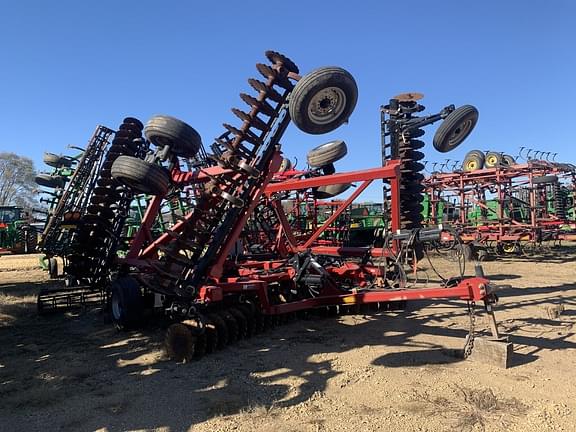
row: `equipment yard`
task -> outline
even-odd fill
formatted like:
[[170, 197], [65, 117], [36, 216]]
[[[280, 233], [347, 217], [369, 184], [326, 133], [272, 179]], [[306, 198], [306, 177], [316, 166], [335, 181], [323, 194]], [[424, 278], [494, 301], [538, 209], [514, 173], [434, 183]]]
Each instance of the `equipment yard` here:
[[[300, 318], [186, 364], [167, 360], [162, 344], [166, 331], [153, 325], [131, 332], [117, 332], [98, 308], [40, 317], [36, 311], [36, 295], [41, 288], [62, 283], [38, 268], [38, 255], [0, 257], [0, 396], [2, 403], [0, 410], [4, 430], [43, 430], [82, 431], [94, 430], [229, 431], [519, 431], [576, 431], [576, 351], [576, 284], [574, 280], [575, 246], [563, 246], [532, 257], [508, 257], [483, 263], [486, 276], [500, 283], [514, 286], [501, 291], [496, 313], [501, 332], [509, 334], [514, 346], [511, 368], [503, 369], [470, 359], [461, 360], [450, 354], [461, 347], [466, 334], [468, 316], [462, 301], [453, 300], [409, 302], [406, 311], [324, 317], [317, 315]], [[487, 327], [484, 313], [477, 314], [477, 331], [482, 334]]]
[[377, 432], [576, 432], [576, 147], [572, 143], [574, 58], [558, 54], [571, 51], [576, 6], [566, 1], [553, 6], [443, 2], [362, 4], [309, 2], [270, 3], [172, 2], [165, 4], [53, 4], [14, 2], [3, 9], [3, 51], [0, 153], [0, 432]]

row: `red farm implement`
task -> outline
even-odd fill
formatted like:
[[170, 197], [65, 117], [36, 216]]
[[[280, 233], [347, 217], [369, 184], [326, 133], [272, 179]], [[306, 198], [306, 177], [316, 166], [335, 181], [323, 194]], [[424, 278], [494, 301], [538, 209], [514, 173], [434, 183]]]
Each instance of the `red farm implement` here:
[[[278, 53], [267, 51], [268, 63], [256, 65], [264, 80], [248, 79], [257, 95], [240, 94], [250, 110], [231, 109], [242, 122], [238, 127], [227, 124], [206, 155], [197, 132], [185, 123], [168, 116], [154, 116], [143, 128], [147, 153], [117, 155], [110, 167], [110, 185], [118, 196], [150, 195], [139, 230], [131, 237], [126, 255], [101, 262], [94, 275], [73, 273], [79, 284], [94, 284], [107, 279], [111, 315], [118, 328], [128, 328], [159, 315], [169, 320], [166, 341], [168, 354], [176, 360], [188, 360], [256, 332], [295, 313], [316, 308], [344, 308], [348, 306], [370, 304], [376, 307], [401, 300], [456, 298], [470, 303], [484, 302], [488, 310], [496, 300], [495, 289], [478, 268], [477, 277], [465, 278], [462, 273], [441, 279], [436, 286], [406, 284], [407, 275], [425, 255], [427, 242], [439, 241], [445, 231], [442, 226], [424, 227], [422, 223], [422, 143], [423, 127], [442, 120], [434, 138], [434, 147], [443, 153], [455, 148], [469, 135], [479, 115], [473, 106], [447, 107], [437, 114], [419, 118], [416, 114], [424, 110], [418, 94], [398, 95], [382, 108], [382, 167], [337, 174], [333, 163], [346, 154], [344, 142], [332, 141], [308, 153], [308, 170], [296, 171], [282, 157], [280, 140], [291, 120], [303, 133], [320, 134], [331, 132], [347, 121], [356, 105], [357, 86], [349, 72], [337, 67], [320, 68], [301, 76], [295, 63]], [[384, 185], [383, 223], [378, 245], [351, 248], [332, 240], [326, 241], [325, 234], [374, 180]], [[341, 193], [351, 184], [356, 185], [350, 196], [333, 205], [332, 212], [323, 222], [304, 228], [296, 226], [291, 216], [293, 204], [326, 199]], [[92, 255], [80, 254], [73, 270], [107, 248], [107, 239], [117, 239], [117, 229], [108, 238], [95, 218], [91, 220]], [[164, 209], [176, 200], [185, 203], [175, 221], [163, 231], [153, 229]], [[100, 218], [109, 216], [105, 209], [92, 208]], [[473, 339], [468, 337], [467, 355]]]
[[574, 196], [576, 189], [576, 169], [572, 165], [542, 160], [531, 159], [524, 163], [501, 164], [491, 167], [470, 169], [470, 164], [477, 162], [477, 155], [468, 153], [462, 170], [448, 173], [434, 173], [424, 181], [429, 200], [428, 223], [443, 221], [457, 228], [463, 241], [468, 244], [467, 253], [482, 258], [489, 252], [500, 254], [526, 252], [551, 242], [576, 239], [574, 211]]

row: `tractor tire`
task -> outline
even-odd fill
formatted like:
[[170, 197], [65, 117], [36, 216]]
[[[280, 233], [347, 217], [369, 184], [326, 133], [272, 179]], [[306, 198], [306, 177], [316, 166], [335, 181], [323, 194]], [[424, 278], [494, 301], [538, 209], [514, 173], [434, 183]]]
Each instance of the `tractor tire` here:
[[35, 181], [38, 185], [50, 188], [63, 188], [65, 184], [65, 179], [61, 176], [54, 176], [47, 174], [41, 174], [43, 173], [35, 175]]
[[66, 167], [68, 168], [72, 166], [72, 160], [68, 158], [62, 156], [47, 152], [45, 152], [43, 156], [43, 162], [47, 165], [56, 168]]
[[170, 178], [167, 170], [160, 166], [145, 161], [135, 157], [127, 156], [123, 155], [118, 157], [114, 162], [111, 169], [111, 174], [113, 178], [126, 185], [135, 191], [152, 195], [165, 195], [169, 188], [170, 182]]
[[484, 162], [484, 154], [480, 155], [476, 153], [469, 153], [465, 158], [462, 164], [462, 169], [466, 172], [470, 172], [478, 170], [483, 168]]
[[356, 83], [352, 75], [344, 69], [337, 67], [322, 67], [311, 72], [300, 79], [293, 89], [289, 102], [289, 111], [291, 118], [297, 127], [304, 132], [311, 134], [323, 134], [333, 131], [347, 121], [355, 108], [358, 96], [358, 91]]
[[18, 227], [15, 240], [16, 246], [11, 250], [16, 254], [28, 254], [36, 252], [37, 240], [37, 235], [36, 230], [32, 227], [28, 225], [25, 225]]
[[110, 311], [110, 315], [115, 326], [119, 330], [128, 330], [137, 327], [141, 322], [144, 310], [144, 306], [143, 297], [138, 282], [134, 279], [130, 277], [124, 277], [116, 279], [111, 285]]
[[314, 148], [307, 153], [307, 161], [310, 166], [318, 168], [331, 164], [343, 158], [347, 153], [347, 147], [345, 142], [341, 140], [335, 140], [323, 144]]
[[558, 177], [555, 175], [547, 175], [543, 176], [535, 177], [532, 180], [532, 184], [536, 185], [543, 184], [554, 183], [558, 182]]
[[314, 198], [319, 199], [326, 199], [331, 198], [340, 194], [344, 192], [350, 188], [353, 185], [349, 183], [342, 184], [337, 184], [317, 187], [313, 192]]
[[464, 141], [471, 132], [477, 123], [479, 114], [477, 109], [471, 105], [465, 105], [458, 108], [449, 114], [438, 128], [433, 139], [433, 145], [437, 151], [444, 153], [453, 150]]
[[502, 153], [494, 152], [487, 152], [486, 155], [484, 164], [485, 168], [493, 168], [501, 166], [503, 162], [503, 155]]
[[199, 150], [202, 144], [201, 138], [197, 131], [186, 123], [171, 116], [158, 115], [153, 117], [149, 120], [144, 128], [144, 133], [147, 139], [158, 147], [170, 146], [172, 152], [178, 156], [189, 158], [195, 157]]

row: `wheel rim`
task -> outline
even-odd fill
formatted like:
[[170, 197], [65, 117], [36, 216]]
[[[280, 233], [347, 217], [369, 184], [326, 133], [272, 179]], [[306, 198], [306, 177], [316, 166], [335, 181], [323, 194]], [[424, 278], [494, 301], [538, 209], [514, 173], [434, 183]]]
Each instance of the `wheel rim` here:
[[511, 253], [515, 251], [515, 245], [513, 244], [504, 244], [503, 247], [503, 251], [507, 253]]
[[111, 305], [113, 317], [116, 321], [120, 321], [122, 316], [122, 308], [119, 301], [118, 295], [113, 295], [111, 301]]
[[466, 165], [466, 169], [471, 171], [476, 169], [477, 168], [477, 164], [476, 161], [468, 161]]
[[344, 112], [346, 105], [346, 95], [343, 90], [338, 87], [328, 87], [321, 90], [312, 97], [308, 106], [308, 117], [317, 124], [327, 124], [332, 122], [340, 116]]
[[495, 165], [497, 162], [497, 158], [495, 156], [491, 156], [487, 158], [487, 164], [491, 166]]

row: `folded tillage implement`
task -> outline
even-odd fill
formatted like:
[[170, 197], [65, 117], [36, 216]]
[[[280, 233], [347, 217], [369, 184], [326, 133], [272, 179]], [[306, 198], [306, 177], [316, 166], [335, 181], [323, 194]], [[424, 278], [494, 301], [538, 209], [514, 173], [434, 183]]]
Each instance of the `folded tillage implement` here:
[[[130, 328], [159, 315], [169, 320], [165, 346], [170, 357], [185, 362], [279, 323], [301, 311], [325, 307], [337, 311], [371, 303], [376, 310], [390, 302], [429, 298], [456, 298], [468, 301], [473, 324], [474, 302], [483, 301], [488, 306], [495, 301], [494, 287], [484, 276], [447, 278], [437, 287], [407, 288], [404, 269], [413, 267], [424, 254], [426, 242], [439, 240], [444, 227], [421, 227], [422, 176], [421, 127], [442, 120], [433, 144], [440, 151], [449, 151], [461, 143], [473, 129], [479, 114], [474, 107], [445, 107], [440, 113], [422, 118], [415, 115], [425, 108], [418, 103], [419, 94], [399, 95], [382, 108], [383, 166], [353, 173], [336, 173], [333, 163], [347, 153], [343, 142], [329, 143], [308, 154], [310, 169], [296, 173], [282, 157], [280, 140], [291, 121], [304, 133], [327, 134], [347, 122], [356, 105], [357, 89], [353, 76], [340, 67], [322, 67], [300, 77], [298, 66], [280, 53], [267, 51], [268, 62], [256, 65], [263, 78], [247, 80], [256, 93], [239, 95], [249, 109], [231, 109], [241, 123], [237, 126], [224, 124], [225, 131], [211, 146], [211, 154], [206, 154], [197, 131], [185, 123], [170, 116], [155, 116], [142, 127], [136, 120], [130, 120], [118, 144], [118, 131], [110, 149], [120, 146], [101, 167], [98, 185], [106, 191], [92, 193], [93, 198], [78, 232], [75, 253], [68, 257], [67, 275], [82, 283], [106, 287], [113, 321], [119, 329]], [[340, 214], [374, 179], [385, 182], [385, 226], [378, 245], [361, 248], [327, 247], [317, 241], [337, 216], [311, 232], [295, 237], [283, 203], [301, 194], [317, 195], [314, 199], [336, 195], [355, 182], [360, 184], [340, 210]], [[115, 252], [130, 203], [135, 193], [151, 195], [137, 232], [129, 240], [128, 249], [121, 259]], [[174, 201], [184, 202], [175, 221], [165, 230], [154, 229], [161, 215]], [[469, 354], [474, 337], [468, 337], [465, 353]], [[127, 144], [137, 141], [136, 149], [126, 152]]]
[[549, 244], [576, 240], [576, 166], [544, 159], [531, 158], [522, 163], [502, 153], [473, 150], [467, 154], [462, 169], [451, 172], [435, 172], [424, 180], [428, 200], [425, 215], [428, 222], [441, 221], [448, 222], [459, 231], [460, 237], [466, 244], [464, 252], [481, 260], [489, 254], [515, 254], [535, 252]]

